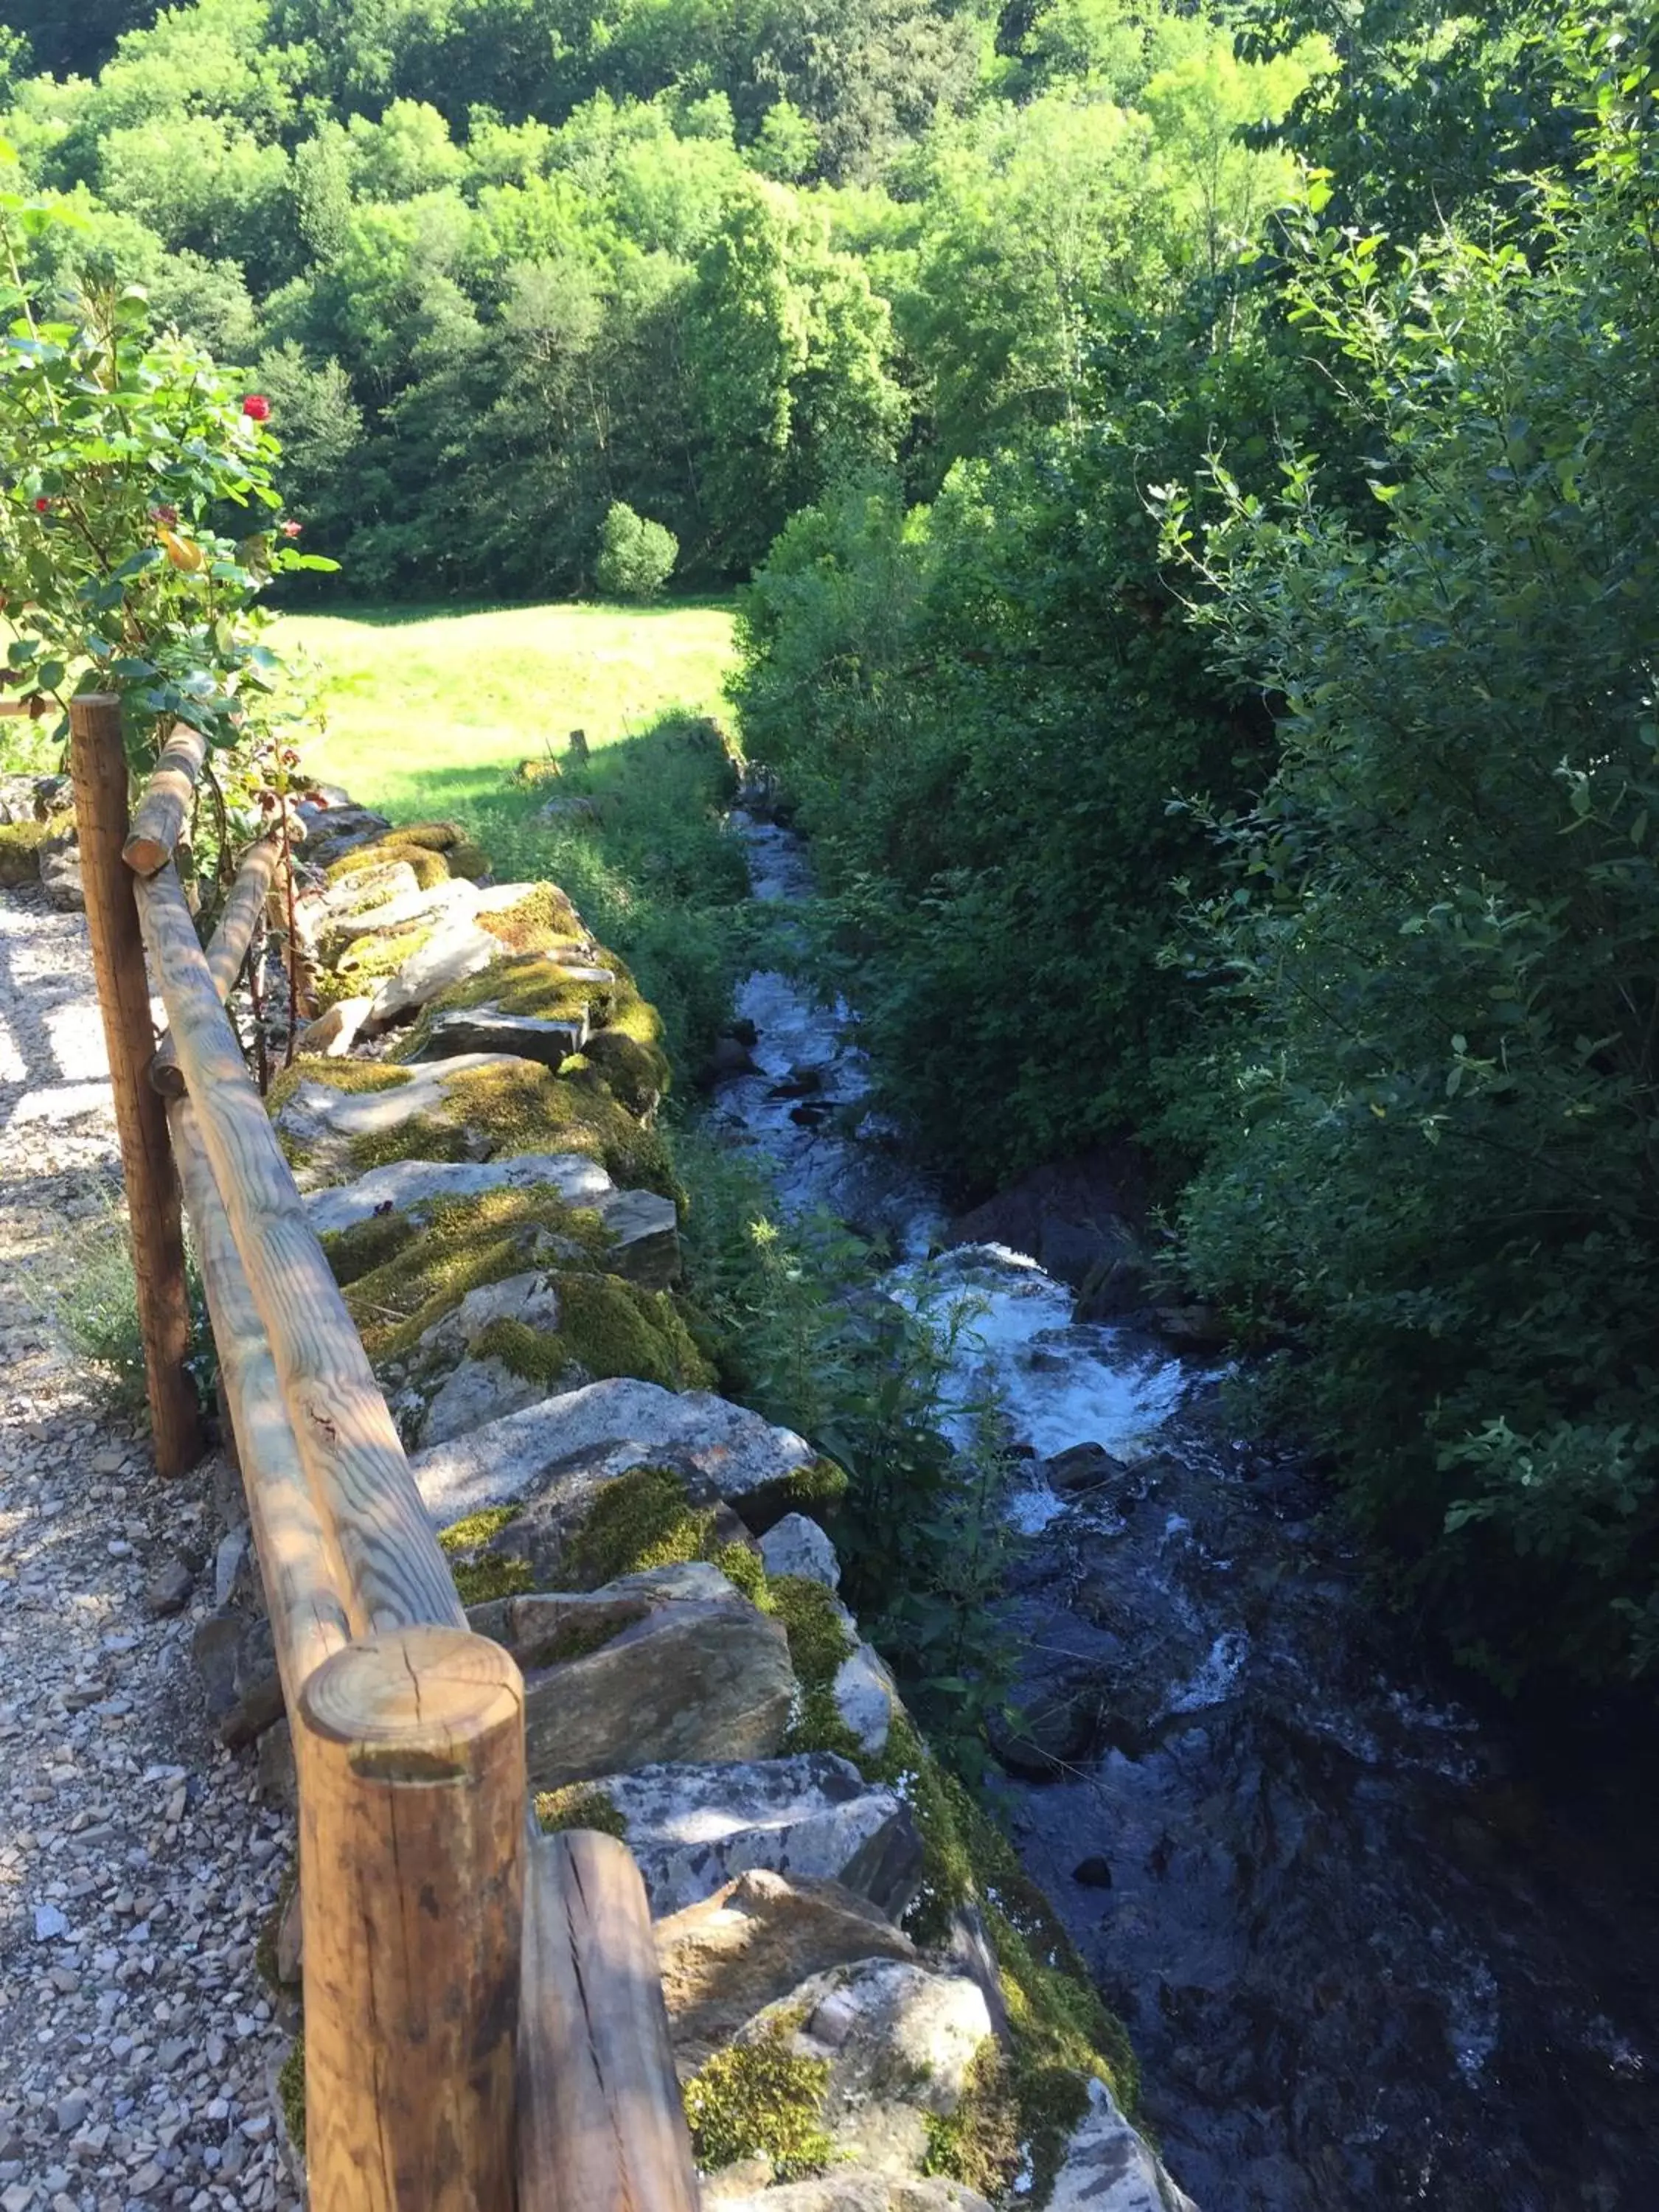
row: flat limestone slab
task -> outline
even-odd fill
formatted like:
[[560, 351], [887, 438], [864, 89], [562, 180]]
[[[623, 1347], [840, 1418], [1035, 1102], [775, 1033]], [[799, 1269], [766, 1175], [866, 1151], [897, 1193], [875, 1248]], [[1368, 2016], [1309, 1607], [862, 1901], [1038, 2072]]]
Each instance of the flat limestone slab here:
[[315, 1188], [346, 1164], [353, 1139], [392, 1131], [420, 1116], [451, 1122], [455, 1117], [447, 1087], [460, 1075], [472, 1070], [509, 1067], [520, 1064], [513, 1055], [479, 1054], [408, 1068], [406, 1080], [383, 1090], [348, 1092], [316, 1081], [303, 1080], [275, 1116], [275, 1126], [308, 1157], [295, 1174], [302, 1188]]
[[556, 1070], [566, 1058], [582, 1051], [592, 1034], [586, 1012], [562, 1018], [510, 1015], [487, 1006], [477, 1009], [448, 1011], [434, 1016], [418, 1052], [411, 1055], [411, 1062], [441, 1060], [470, 1053], [506, 1053], [539, 1062]]
[[[921, 1845], [908, 1809], [894, 1789], [866, 1783], [853, 1763], [835, 1754], [814, 1752], [755, 1762], [650, 1765], [593, 1780], [626, 1822], [626, 1841], [641, 1867], [654, 1917], [677, 1913], [707, 1899], [745, 1871], [762, 1869], [796, 1880], [837, 1880], [896, 1919], [908, 1905], [921, 1875]], [[909, 1879], [884, 1885], [875, 1896], [863, 1876], [874, 1865], [894, 1870], [902, 1856], [899, 1843], [908, 1845]]]
[[475, 1512], [541, 1496], [556, 1485], [569, 1488], [572, 1508], [630, 1467], [658, 1463], [666, 1455], [685, 1474], [696, 1503], [722, 1498], [734, 1503], [808, 1465], [815, 1456], [805, 1439], [708, 1392], [674, 1393], [643, 1381], [618, 1377], [564, 1393], [415, 1455], [412, 1464], [426, 1508], [438, 1528]]
[[502, 941], [468, 916], [445, 920], [376, 991], [368, 1027], [372, 1030], [380, 1030], [399, 1017], [414, 1012], [446, 989], [483, 971], [504, 955]]
[[578, 1154], [523, 1154], [500, 1161], [450, 1163], [404, 1160], [374, 1170], [354, 1182], [310, 1193], [304, 1200], [309, 1224], [317, 1235], [344, 1230], [381, 1212], [414, 1212], [434, 1200], [475, 1196], [494, 1190], [551, 1187], [571, 1206], [596, 1206], [616, 1193], [611, 1176], [596, 1162]]
[[470, 919], [477, 908], [482, 894], [468, 879], [459, 878], [443, 881], [428, 889], [399, 889], [371, 907], [333, 912], [327, 923], [328, 935], [343, 944], [367, 935], [399, 931], [426, 921], [458, 921]]

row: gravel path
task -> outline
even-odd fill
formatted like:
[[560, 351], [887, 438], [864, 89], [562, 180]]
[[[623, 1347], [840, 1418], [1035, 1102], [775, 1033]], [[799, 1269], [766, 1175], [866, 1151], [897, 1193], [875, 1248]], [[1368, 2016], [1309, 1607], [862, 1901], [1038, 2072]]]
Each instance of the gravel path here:
[[300, 2202], [279, 2153], [270, 2079], [287, 2045], [254, 1954], [292, 1848], [291, 1820], [258, 1804], [251, 1758], [235, 1760], [216, 1742], [190, 1656], [192, 1629], [214, 1607], [214, 1466], [162, 1486], [143, 1437], [107, 1411], [51, 1323], [49, 1286], [62, 1273], [66, 1247], [116, 1237], [120, 1176], [83, 918], [50, 912], [32, 893], [0, 892], [0, 2212], [125, 2212], [128, 2206], [293, 2208]]

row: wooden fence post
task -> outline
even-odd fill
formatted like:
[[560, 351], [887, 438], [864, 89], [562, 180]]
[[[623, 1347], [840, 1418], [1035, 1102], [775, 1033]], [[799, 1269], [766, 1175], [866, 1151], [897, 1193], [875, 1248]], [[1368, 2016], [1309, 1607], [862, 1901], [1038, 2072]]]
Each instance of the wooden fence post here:
[[190, 1346], [190, 1322], [178, 1182], [170, 1152], [163, 1102], [150, 1086], [147, 1072], [156, 1046], [131, 873], [121, 858], [128, 828], [128, 782], [119, 699], [109, 695], [86, 695], [72, 700], [70, 759], [85, 902], [121, 1148], [156, 1466], [162, 1475], [180, 1475], [197, 1462], [203, 1449], [197, 1400], [185, 1366]]
[[501, 1647], [455, 1629], [415, 1627], [376, 1635], [337, 1652], [310, 1675], [301, 1694], [295, 1741], [300, 1775], [308, 2186], [312, 2212], [508, 2212], [514, 2201], [514, 2070], [526, 1852], [523, 1686], [516, 1665]]

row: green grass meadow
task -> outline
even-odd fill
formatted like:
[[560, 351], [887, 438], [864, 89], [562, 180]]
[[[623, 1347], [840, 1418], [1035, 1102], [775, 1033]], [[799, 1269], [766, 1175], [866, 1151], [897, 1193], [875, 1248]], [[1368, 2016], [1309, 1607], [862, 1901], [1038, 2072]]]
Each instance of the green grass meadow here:
[[447, 811], [494, 793], [520, 760], [551, 748], [562, 756], [572, 728], [582, 728], [595, 750], [637, 734], [669, 709], [723, 715], [722, 681], [733, 657], [730, 602], [701, 601], [637, 609], [584, 603], [451, 611], [422, 606], [360, 608], [339, 614], [284, 616], [273, 641], [286, 654], [307, 660], [316, 678], [324, 732], [308, 750], [307, 763], [322, 779], [347, 787], [356, 799], [404, 817], [429, 810], [439, 795]]

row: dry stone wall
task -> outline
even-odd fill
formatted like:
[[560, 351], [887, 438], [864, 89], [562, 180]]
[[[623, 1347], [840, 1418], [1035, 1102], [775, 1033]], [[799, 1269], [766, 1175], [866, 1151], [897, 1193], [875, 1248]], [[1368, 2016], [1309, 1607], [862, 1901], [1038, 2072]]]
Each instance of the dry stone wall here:
[[[804, 1439], [715, 1395], [696, 1316], [683, 1297], [674, 1184], [655, 1115], [669, 1079], [651, 1008], [554, 885], [490, 883], [487, 862], [451, 823], [393, 826], [337, 793], [309, 820], [301, 928], [319, 1009], [269, 1099], [273, 1120], [412, 1455], [417, 1481], [476, 1627], [511, 1650], [526, 1674], [531, 1777], [545, 1826], [599, 1826], [629, 1843], [651, 1895], [676, 2051], [710, 2203], [739, 2212], [982, 2212], [990, 2202], [1163, 2212], [1187, 2204], [1120, 2109], [1130, 2069], [1039, 1900], [1020, 1898], [1011, 1858], [986, 1871], [990, 1831], [919, 1742], [885, 1668], [840, 1601], [836, 1548], [820, 1522], [846, 1482]], [[229, 1499], [216, 1613], [198, 1641], [227, 1741], [253, 1742], [272, 1791], [292, 1790], [287, 1731], [237, 1500]], [[272, 1953], [283, 1973], [298, 1977], [295, 1916]]]

